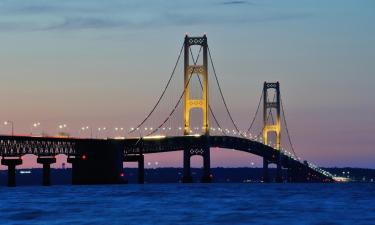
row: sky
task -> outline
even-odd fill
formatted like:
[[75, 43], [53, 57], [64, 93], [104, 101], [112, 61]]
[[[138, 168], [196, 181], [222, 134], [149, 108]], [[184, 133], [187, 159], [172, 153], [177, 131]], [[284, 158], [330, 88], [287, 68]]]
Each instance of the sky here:
[[[375, 2], [371, 0], [301, 0], [227, 1], [223, 0], [193, 1], [142, 0], [132, 1], [67, 0], [63, 1], [51, 0], [0, 0], [0, 120], [10, 120], [14, 122], [16, 134], [45, 133], [52, 135], [58, 133], [58, 124], [68, 124], [65, 131], [77, 136], [87, 137], [88, 133], [77, 133], [83, 125], [94, 128], [94, 135], [99, 137], [120, 135], [113, 130], [116, 126], [128, 129], [137, 125], [149, 112], [166, 84], [177, 58], [185, 33], [194, 36], [206, 34], [221, 86], [233, 116], [240, 129], [246, 130], [256, 109], [264, 81], [279, 81], [289, 129], [297, 155], [320, 166], [342, 166], [375, 168], [375, 105], [373, 87], [375, 80], [375, 26]], [[212, 166], [235, 167], [255, 165], [260, 166], [261, 158], [230, 150], [212, 149]], [[146, 126], [155, 127], [166, 117], [183, 89], [181, 61], [163, 102], [153, 118]], [[146, 156], [147, 166], [182, 166], [182, 152]], [[213, 79], [211, 67], [210, 74], [210, 101], [225, 126], [230, 126]], [[24, 167], [37, 166], [35, 156], [26, 156]], [[172, 124], [176, 129], [182, 122], [181, 111], [173, 120]], [[0, 133], [10, 134], [10, 127], [0, 124]], [[202, 159], [193, 156], [193, 166], [201, 166]], [[97, 132], [98, 127], [107, 127], [106, 133]], [[31, 129], [34, 122], [40, 122], [41, 126]], [[60, 166], [65, 157], [60, 157], [56, 167]], [[283, 134], [282, 144], [288, 142]]]

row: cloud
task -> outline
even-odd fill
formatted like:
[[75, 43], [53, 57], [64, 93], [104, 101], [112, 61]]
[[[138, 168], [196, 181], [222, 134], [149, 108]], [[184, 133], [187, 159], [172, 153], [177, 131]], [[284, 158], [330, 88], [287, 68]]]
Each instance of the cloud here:
[[131, 24], [125, 21], [119, 21], [107, 19], [97, 18], [65, 18], [64, 21], [57, 24], [47, 26], [47, 27], [43, 28], [43, 30], [67, 30], [88, 29], [98, 29], [115, 28], [119, 27], [130, 26]]
[[[0, 30], [4, 31], [56, 31], [60, 30], [69, 31], [84, 29], [115, 29], [119, 28], [136, 29], [157, 28], [169, 26], [190, 26], [232, 24], [237, 25], [249, 23], [272, 22], [301, 19], [311, 16], [311, 14], [290, 12], [270, 12], [264, 7], [254, 10], [246, 6], [253, 3], [247, 1], [239, 0], [226, 1], [219, 4], [222, 6], [212, 6], [212, 2], [206, 2], [198, 6], [195, 4], [181, 4], [158, 1], [152, 3], [148, 3], [143, 1], [129, 2], [118, 1], [114, 0], [106, 2], [92, 0], [58, 1], [53, 0], [46, 2], [36, 0], [24, 2], [15, 0], [17, 4], [4, 3], [0, 9]], [[223, 7], [223, 5], [245, 5], [242, 7]]]
[[221, 3], [223, 5], [235, 5], [248, 4], [252, 4], [246, 1], [226, 1]]

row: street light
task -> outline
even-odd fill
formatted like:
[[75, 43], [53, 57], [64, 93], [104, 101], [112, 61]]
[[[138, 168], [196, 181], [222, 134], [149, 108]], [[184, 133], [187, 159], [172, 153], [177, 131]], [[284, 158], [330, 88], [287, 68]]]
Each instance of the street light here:
[[100, 133], [103, 132], [104, 136], [105, 135], [104, 131], [105, 133], [107, 129], [106, 127], [99, 128], [101, 127], [97, 128], [97, 132], [98, 130], [96, 137], [99, 138], [101, 137]]
[[58, 126], [60, 130], [61, 129], [66, 128], [68, 126], [66, 124], [62, 124]]
[[63, 129], [68, 127], [67, 126], [66, 124], [60, 124], [59, 126], [58, 124], [58, 128], [60, 131], [58, 133], [59, 136], [63, 136], [67, 135], [66, 131], [64, 134]]
[[32, 124], [31, 129], [31, 134], [32, 136], [33, 128], [36, 128], [40, 126], [42, 124], [40, 122], [36, 122]]
[[93, 136], [93, 132], [92, 127], [86, 126], [82, 127], [81, 128], [82, 131], [86, 131], [87, 129], [87, 132], [90, 128], [90, 136], [92, 140]]
[[12, 121], [6, 121], [5, 120], [4, 125], [9, 125], [10, 123], [11, 127], [11, 135], [14, 136], [14, 122]]

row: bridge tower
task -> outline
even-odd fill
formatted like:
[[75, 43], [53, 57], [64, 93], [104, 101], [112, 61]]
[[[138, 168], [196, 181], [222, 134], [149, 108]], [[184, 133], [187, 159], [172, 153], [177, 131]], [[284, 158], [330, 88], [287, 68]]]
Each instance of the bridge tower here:
[[[190, 159], [192, 155], [201, 155], [203, 158], [203, 173], [202, 182], [210, 182], [211, 178], [210, 169], [210, 149], [208, 143], [209, 137], [208, 99], [208, 48], [206, 35], [199, 37], [190, 37], [186, 34], [184, 42], [184, 115], [183, 113], [184, 121], [184, 135], [188, 135], [191, 134], [190, 117], [190, 111], [195, 108], [198, 108], [202, 110], [202, 116], [203, 126], [202, 124], [203, 133], [207, 138], [207, 142], [199, 151], [188, 148], [184, 149], [184, 163], [183, 182], [188, 183], [192, 182]], [[191, 78], [193, 74], [198, 74], [202, 79], [202, 97], [199, 99], [191, 99], [190, 94], [190, 90]], [[201, 46], [203, 54], [203, 63], [202, 65], [190, 64], [189, 60], [190, 56], [190, 48], [194, 45]]]
[[[281, 145], [281, 128], [280, 115], [281, 111], [280, 102], [280, 87], [279, 82], [273, 83], [264, 82], [263, 93], [263, 104], [264, 102], [263, 109], [263, 143], [268, 145], [268, 134], [272, 132], [276, 134], [276, 149], [280, 151]], [[276, 182], [282, 182], [282, 170], [280, 160], [280, 154], [272, 161], [263, 158], [263, 182], [269, 182], [268, 165], [270, 163], [276, 163], [277, 165]], [[269, 109], [276, 109], [276, 121], [272, 121], [270, 124], [268, 112]], [[268, 92], [270, 88], [275, 90], [275, 97], [273, 100], [269, 100]]]

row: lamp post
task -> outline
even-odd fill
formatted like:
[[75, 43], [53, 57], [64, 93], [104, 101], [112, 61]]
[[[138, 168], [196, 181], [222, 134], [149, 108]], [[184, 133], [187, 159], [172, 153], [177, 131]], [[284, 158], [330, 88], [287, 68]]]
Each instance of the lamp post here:
[[81, 130], [84, 131], [88, 131], [90, 128], [90, 134], [91, 140], [93, 138], [93, 134], [92, 127], [86, 126], [87, 127], [82, 127]]
[[33, 128], [36, 128], [40, 126], [42, 124], [40, 122], [36, 122], [32, 124], [31, 128], [31, 132], [30, 132], [32, 136], [33, 130]]
[[105, 138], [105, 133], [107, 129], [106, 127], [102, 127], [101, 129], [100, 126], [97, 130], [97, 133], [96, 138], [99, 138], [100, 140], [101, 135], [100, 135], [102, 132]]
[[67, 126], [66, 124], [61, 124], [59, 125], [58, 126], [58, 135], [61, 136], [59, 135], [63, 136], [68, 134], [65, 132], [64, 134], [63, 130], [68, 127]]
[[9, 125], [10, 123], [11, 127], [11, 135], [14, 136], [14, 122], [12, 121], [8, 121], [10, 120], [6, 121], [5, 120], [4, 125]]

